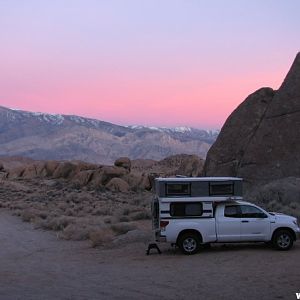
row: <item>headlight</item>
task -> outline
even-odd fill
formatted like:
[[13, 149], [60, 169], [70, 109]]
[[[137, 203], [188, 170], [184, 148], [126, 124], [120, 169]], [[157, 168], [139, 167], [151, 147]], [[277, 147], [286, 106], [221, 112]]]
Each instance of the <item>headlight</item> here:
[[293, 223], [297, 226], [299, 227], [299, 224], [297, 220], [293, 220]]

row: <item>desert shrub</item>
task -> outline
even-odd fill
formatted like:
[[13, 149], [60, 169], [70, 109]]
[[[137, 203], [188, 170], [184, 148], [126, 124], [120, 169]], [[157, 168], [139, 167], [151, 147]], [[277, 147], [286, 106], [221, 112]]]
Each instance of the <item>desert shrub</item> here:
[[91, 242], [92, 247], [100, 246], [106, 243], [111, 241], [113, 237], [113, 232], [108, 228], [102, 228], [98, 229], [95, 229], [89, 232], [89, 239]]
[[16, 210], [11, 214], [14, 216], [21, 216], [22, 212], [22, 211], [18, 209]]
[[123, 213], [121, 214], [125, 216], [129, 215], [130, 211], [130, 209], [127, 205], [126, 207], [124, 207], [121, 213]]
[[66, 210], [64, 214], [67, 216], [75, 216], [76, 214], [75, 210], [71, 208], [70, 208]]
[[9, 204], [9, 208], [14, 210], [17, 209], [23, 209], [27, 208], [27, 204], [23, 203], [16, 202], [18, 203], [13, 203]]
[[67, 210], [69, 206], [68, 204], [64, 202], [61, 202], [56, 206], [63, 211]]
[[60, 238], [68, 240], [72, 240], [77, 241], [84, 240], [88, 239], [89, 235], [89, 229], [87, 226], [83, 226], [78, 224], [68, 224], [59, 235]]
[[95, 208], [92, 213], [93, 215], [102, 216], [108, 215], [112, 215], [112, 211], [111, 208], [107, 207], [103, 207], [99, 208], [100, 207], [96, 208]]
[[31, 222], [36, 218], [38, 218], [40, 214], [42, 214], [43, 213], [39, 211], [31, 208], [23, 210], [20, 214], [21, 217], [24, 222]]
[[128, 222], [121, 222], [123, 223], [118, 223], [111, 225], [111, 228], [117, 235], [121, 235], [127, 233], [129, 231], [136, 229], [136, 225], [132, 223]]
[[124, 214], [122, 217], [122, 215], [118, 217], [119, 222], [129, 222], [130, 220], [128, 216], [124, 216]]
[[130, 215], [132, 221], [133, 220], [140, 220], [151, 219], [151, 215], [150, 211], [147, 211], [146, 210], [142, 211], [136, 212]]
[[90, 214], [93, 212], [93, 207], [92, 207], [89, 205], [88, 205], [84, 207], [83, 210], [85, 213]]
[[103, 220], [105, 224], [111, 224], [112, 222], [111, 217], [105, 217]]
[[43, 222], [42, 226], [43, 228], [57, 231], [62, 230], [70, 224], [74, 222], [74, 218], [65, 216], [59, 216], [61, 217], [48, 218]]

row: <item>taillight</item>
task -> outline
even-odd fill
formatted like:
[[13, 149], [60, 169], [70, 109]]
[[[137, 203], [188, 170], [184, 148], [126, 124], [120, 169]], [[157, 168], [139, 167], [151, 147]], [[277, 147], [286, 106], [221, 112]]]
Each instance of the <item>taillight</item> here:
[[165, 228], [169, 223], [169, 221], [167, 221], [163, 220], [165, 221], [160, 221], [160, 228], [163, 230], [165, 230]]

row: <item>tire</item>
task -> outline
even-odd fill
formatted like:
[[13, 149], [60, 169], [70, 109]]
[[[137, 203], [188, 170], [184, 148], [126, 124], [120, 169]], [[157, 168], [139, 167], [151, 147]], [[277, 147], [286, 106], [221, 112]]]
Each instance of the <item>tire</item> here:
[[179, 242], [178, 245], [183, 254], [190, 255], [196, 254], [199, 250], [200, 249], [201, 241], [199, 235], [198, 235], [194, 233], [185, 233], [179, 238]]
[[273, 246], [276, 248], [274, 249], [285, 251], [289, 250], [293, 245], [293, 241], [294, 241], [292, 234], [287, 230], [279, 230], [279, 231], [275, 233], [273, 238], [272, 240]]

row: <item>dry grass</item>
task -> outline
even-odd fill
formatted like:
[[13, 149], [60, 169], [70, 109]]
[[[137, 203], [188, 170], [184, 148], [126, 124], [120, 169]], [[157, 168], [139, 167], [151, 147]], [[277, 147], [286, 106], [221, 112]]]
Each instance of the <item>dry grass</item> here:
[[66, 183], [51, 185], [46, 185], [38, 181], [34, 182], [29, 180], [18, 181], [19, 190], [16, 192], [16, 185], [11, 181], [4, 181], [0, 182], [0, 207], [10, 209], [14, 215], [21, 217], [23, 221], [29, 222], [33, 223], [35, 228], [39, 228], [57, 231], [58, 238], [69, 240], [90, 240], [93, 247], [103, 245], [132, 230], [136, 229], [143, 220], [149, 219], [150, 209], [150, 200], [152, 196], [150, 193], [130, 193], [126, 194], [109, 192], [104, 190], [94, 190], [84, 189], [75, 191]]
[[89, 233], [89, 239], [91, 243], [92, 247], [102, 246], [103, 245], [113, 240], [114, 234], [112, 230], [108, 228], [101, 228], [93, 230]]
[[136, 220], [134, 221], [141, 220], [146, 220], [151, 219], [151, 215], [150, 211], [146, 210], [142, 210], [144, 211], [139, 211], [134, 213], [130, 215], [131, 220]]
[[81, 225], [77, 224], [68, 224], [59, 235], [60, 238], [68, 240], [80, 241], [88, 239], [89, 235], [90, 228], [86, 226], [82, 227]]
[[129, 231], [133, 230], [137, 228], [136, 224], [129, 222], [123, 222], [121, 223], [112, 224], [111, 226], [111, 229], [118, 235], [126, 234]]

